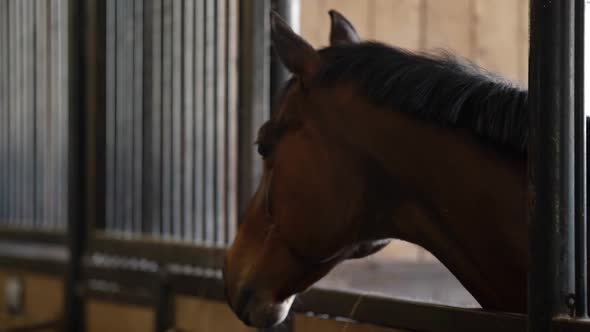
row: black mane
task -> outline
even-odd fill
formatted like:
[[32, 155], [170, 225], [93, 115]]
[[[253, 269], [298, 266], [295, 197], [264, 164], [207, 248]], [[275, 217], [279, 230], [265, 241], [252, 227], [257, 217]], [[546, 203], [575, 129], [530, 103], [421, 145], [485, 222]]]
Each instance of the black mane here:
[[349, 45], [334, 46], [320, 50], [320, 54], [325, 61], [316, 78], [322, 82], [348, 79], [358, 83], [363, 93], [377, 104], [391, 106], [403, 112], [407, 112], [443, 125], [472, 129], [475, 133], [496, 143], [524, 152], [526, 148], [528, 133], [528, 116], [527, 91], [466, 61], [450, 55], [435, 56], [413, 53], [372, 42]]

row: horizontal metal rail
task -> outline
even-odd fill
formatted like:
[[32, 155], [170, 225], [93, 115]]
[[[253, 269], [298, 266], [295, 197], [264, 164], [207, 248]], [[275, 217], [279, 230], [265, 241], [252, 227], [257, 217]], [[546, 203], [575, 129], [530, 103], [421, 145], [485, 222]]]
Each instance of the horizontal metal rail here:
[[223, 264], [223, 260], [225, 249], [221, 247], [206, 247], [193, 245], [186, 243], [174, 241], [167, 241], [160, 238], [155, 238], [151, 239], [147, 238], [127, 240], [123, 239], [118, 239], [98, 231], [95, 236], [90, 241], [89, 248], [90, 252], [97, 252], [115, 255], [137, 257], [149, 259], [162, 263], [186, 264], [201, 267], [221, 269]]

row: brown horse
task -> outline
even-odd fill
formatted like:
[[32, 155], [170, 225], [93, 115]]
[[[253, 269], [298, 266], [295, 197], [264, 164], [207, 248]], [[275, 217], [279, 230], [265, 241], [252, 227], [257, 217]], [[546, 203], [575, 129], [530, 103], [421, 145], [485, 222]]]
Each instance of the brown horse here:
[[243, 323], [259, 327], [272, 326], [284, 320], [296, 294], [304, 291], [342, 261], [371, 254], [382, 248], [394, 237], [421, 245], [437, 256], [486, 309], [526, 313], [528, 228], [526, 210], [526, 188], [527, 92], [470, 64], [447, 55], [437, 56], [418, 54], [372, 42], [360, 42], [352, 24], [332, 10], [331, 47], [316, 50], [294, 32], [275, 14], [270, 15], [274, 49], [293, 76], [284, 89], [271, 119], [259, 129], [258, 150], [264, 161], [264, 172], [258, 188], [243, 215], [237, 236], [227, 253], [224, 270], [227, 300]]

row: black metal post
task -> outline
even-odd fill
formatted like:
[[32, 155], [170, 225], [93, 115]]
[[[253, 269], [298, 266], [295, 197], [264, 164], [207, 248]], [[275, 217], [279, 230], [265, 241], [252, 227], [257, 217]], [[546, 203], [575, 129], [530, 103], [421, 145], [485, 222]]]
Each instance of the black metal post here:
[[529, 331], [540, 332], [552, 330], [551, 324], [553, 318], [569, 314], [574, 309], [570, 302], [574, 289], [574, 202], [575, 165], [574, 158], [574, 100], [575, 74], [574, 51], [575, 40], [574, 17], [574, 1], [531, 0], [530, 19], [529, 105], [530, 109], [529, 174], [532, 186], [531, 199], [531, 234], [531, 266], [529, 280]]
[[[290, 74], [277, 56], [273, 49], [271, 47], [271, 66], [270, 70], [271, 76], [270, 82], [271, 90], [270, 96], [271, 100], [271, 108], [273, 103], [277, 97], [278, 93], [282, 86], [289, 78]], [[300, 5], [299, 0], [272, 0], [271, 7], [276, 12], [297, 32], [299, 24], [299, 9]]]
[[244, 0], [239, 2], [240, 7], [239, 52], [239, 130], [239, 181], [238, 210], [242, 212], [255, 189], [262, 173], [262, 164], [253, 145], [259, 127], [268, 117], [270, 113], [269, 101], [270, 85], [270, 0]]
[[168, 272], [166, 266], [160, 266], [158, 275], [158, 279], [156, 282], [156, 289], [153, 289], [157, 295], [156, 297], [155, 310], [155, 332], [165, 332], [170, 330], [174, 325], [173, 311], [172, 290], [171, 290]]
[[68, 134], [68, 159], [67, 163], [68, 187], [67, 239], [69, 254], [69, 259], [67, 270], [65, 292], [65, 331], [76, 332], [84, 330], [84, 308], [82, 296], [79, 290], [82, 274], [82, 257], [84, 250], [86, 221], [85, 217], [86, 191], [84, 178], [85, 170], [85, 148], [86, 138], [85, 134], [86, 112], [86, 61], [85, 54], [87, 23], [87, 0], [71, 0], [67, 1], [68, 11], [68, 108], [67, 112], [69, 121]]
[[585, 0], [575, 0], [575, 115], [575, 121], [576, 157], [575, 162], [576, 182], [576, 202], [575, 221], [576, 225], [575, 230], [576, 237], [575, 266], [576, 271], [575, 290], [576, 295], [575, 299], [576, 317], [582, 318], [587, 317], [587, 234], [587, 225], [586, 221], [587, 211], [587, 191], [586, 131], [586, 118], [584, 105], [585, 101], [584, 92], [584, 60]]

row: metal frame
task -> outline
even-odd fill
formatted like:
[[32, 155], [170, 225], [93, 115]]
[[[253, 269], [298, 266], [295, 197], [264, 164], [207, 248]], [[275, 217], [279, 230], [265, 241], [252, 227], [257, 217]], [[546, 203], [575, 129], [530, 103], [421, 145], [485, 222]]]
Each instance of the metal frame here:
[[218, 269], [222, 267], [225, 248], [214, 247], [197, 246], [193, 244], [155, 239], [117, 239], [97, 232], [90, 241], [89, 252], [98, 252], [115, 255], [138, 257], [154, 260], [160, 263], [170, 263], [194, 265], [202, 267]]
[[[574, 152], [583, 153], [587, 147], [581, 139], [586, 133], [583, 109], [583, 76], [578, 74], [583, 63], [583, 14], [583, 0], [569, 1], [531, 0], [531, 56], [530, 61], [531, 141], [530, 177], [535, 190], [531, 243], [532, 266], [530, 284], [530, 310], [528, 316], [459, 308], [332, 290], [313, 289], [301, 296], [301, 302], [294, 307], [296, 312], [320, 314], [390, 327], [426, 331], [524, 331], [527, 327], [531, 331], [590, 331], [590, 322], [570, 318], [575, 306], [577, 317], [586, 317], [586, 195], [575, 179], [585, 179], [585, 158], [574, 159]], [[160, 240], [125, 240], [112, 238], [98, 232], [91, 226], [87, 231], [83, 225], [97, 225], [97, 218], [100, 168], [96, 166], [102, 157], [98, 139], [101, 127], [99, 112], [104, 95], [101, 89], [103, 58], [86, 56], [103, 47], [104, 22], [97, 18], [104, 9], [98, 0], [69, 1], [70, 37], [70, 81], [79, 83], [70, 87], [70, 115], [72, 123], [70, 130], [70, 157], [69, 238], [51, 233], [0, 229], [0, 239], [38, 240], [42, 242], [67, 243], [71, 256], [69, 262], [0, 257], [0, 266], [67, 275], [66, 300], [67, 331], [79, 331], [83, 325], [83, 304], [77, 287], [84, 284], [84, 296], [105, 300], [156, 306], [156, 327], [161, 331], [173, 325], [171, 297], [175, 294], [185, 294], [220, 301], [224, 300], [222, 280], [200, 275], [183, 274], [169, 270], [167, 263], [191, 264], [216, 269], [221, 267], [224, 248], [196, 247], [192, 245]], [[271, 75], [275, 86], [284, 79], [284, 72], [275, 64], [271, 70], [268, 15], [270, 1], [246, 0], [240, 3], [240, 135], [240, 212], [254, 188], [261, 170], [251, 148], [258, 125], [270, 114]], [[154, 259], [161, 264], [158, 272], [136, 271], [93, 266], [83, 262], [85, 237], [90, 239], [89, 251]], [[111, 280], [122, 287], [117, 292], [92, 288], [88, 280]]]
[[[566, 1], [532, 0], [530, 10], [531, 29], [529, 71], [529, 105], [530, 109], [529, 170], [531, 189], [531, 231], [530, 238], [531, 268], [529, 279], [529, 298], [528, 331], [554, 331], [553, 320], [586, 316], [586, 234], [575, 234], [575, 229], [585, 232], [586, 224], [585, 169], [585, 117], [583, 105], [583, 91], [584, 72], [578, 67], [583, 65], [584, 31], [584, 0]], [[583, 311], [576, 314], [576, 308]]]
[[25, 229], [15, 228], [0, 227], [0, 241], [4, 240], [13, 241], [28, 241], [40, 243], [55, 244], [61, 244], [65, 245], [67, 237], [65, 232], [60, 231], [40, 230], [29, 230]]

